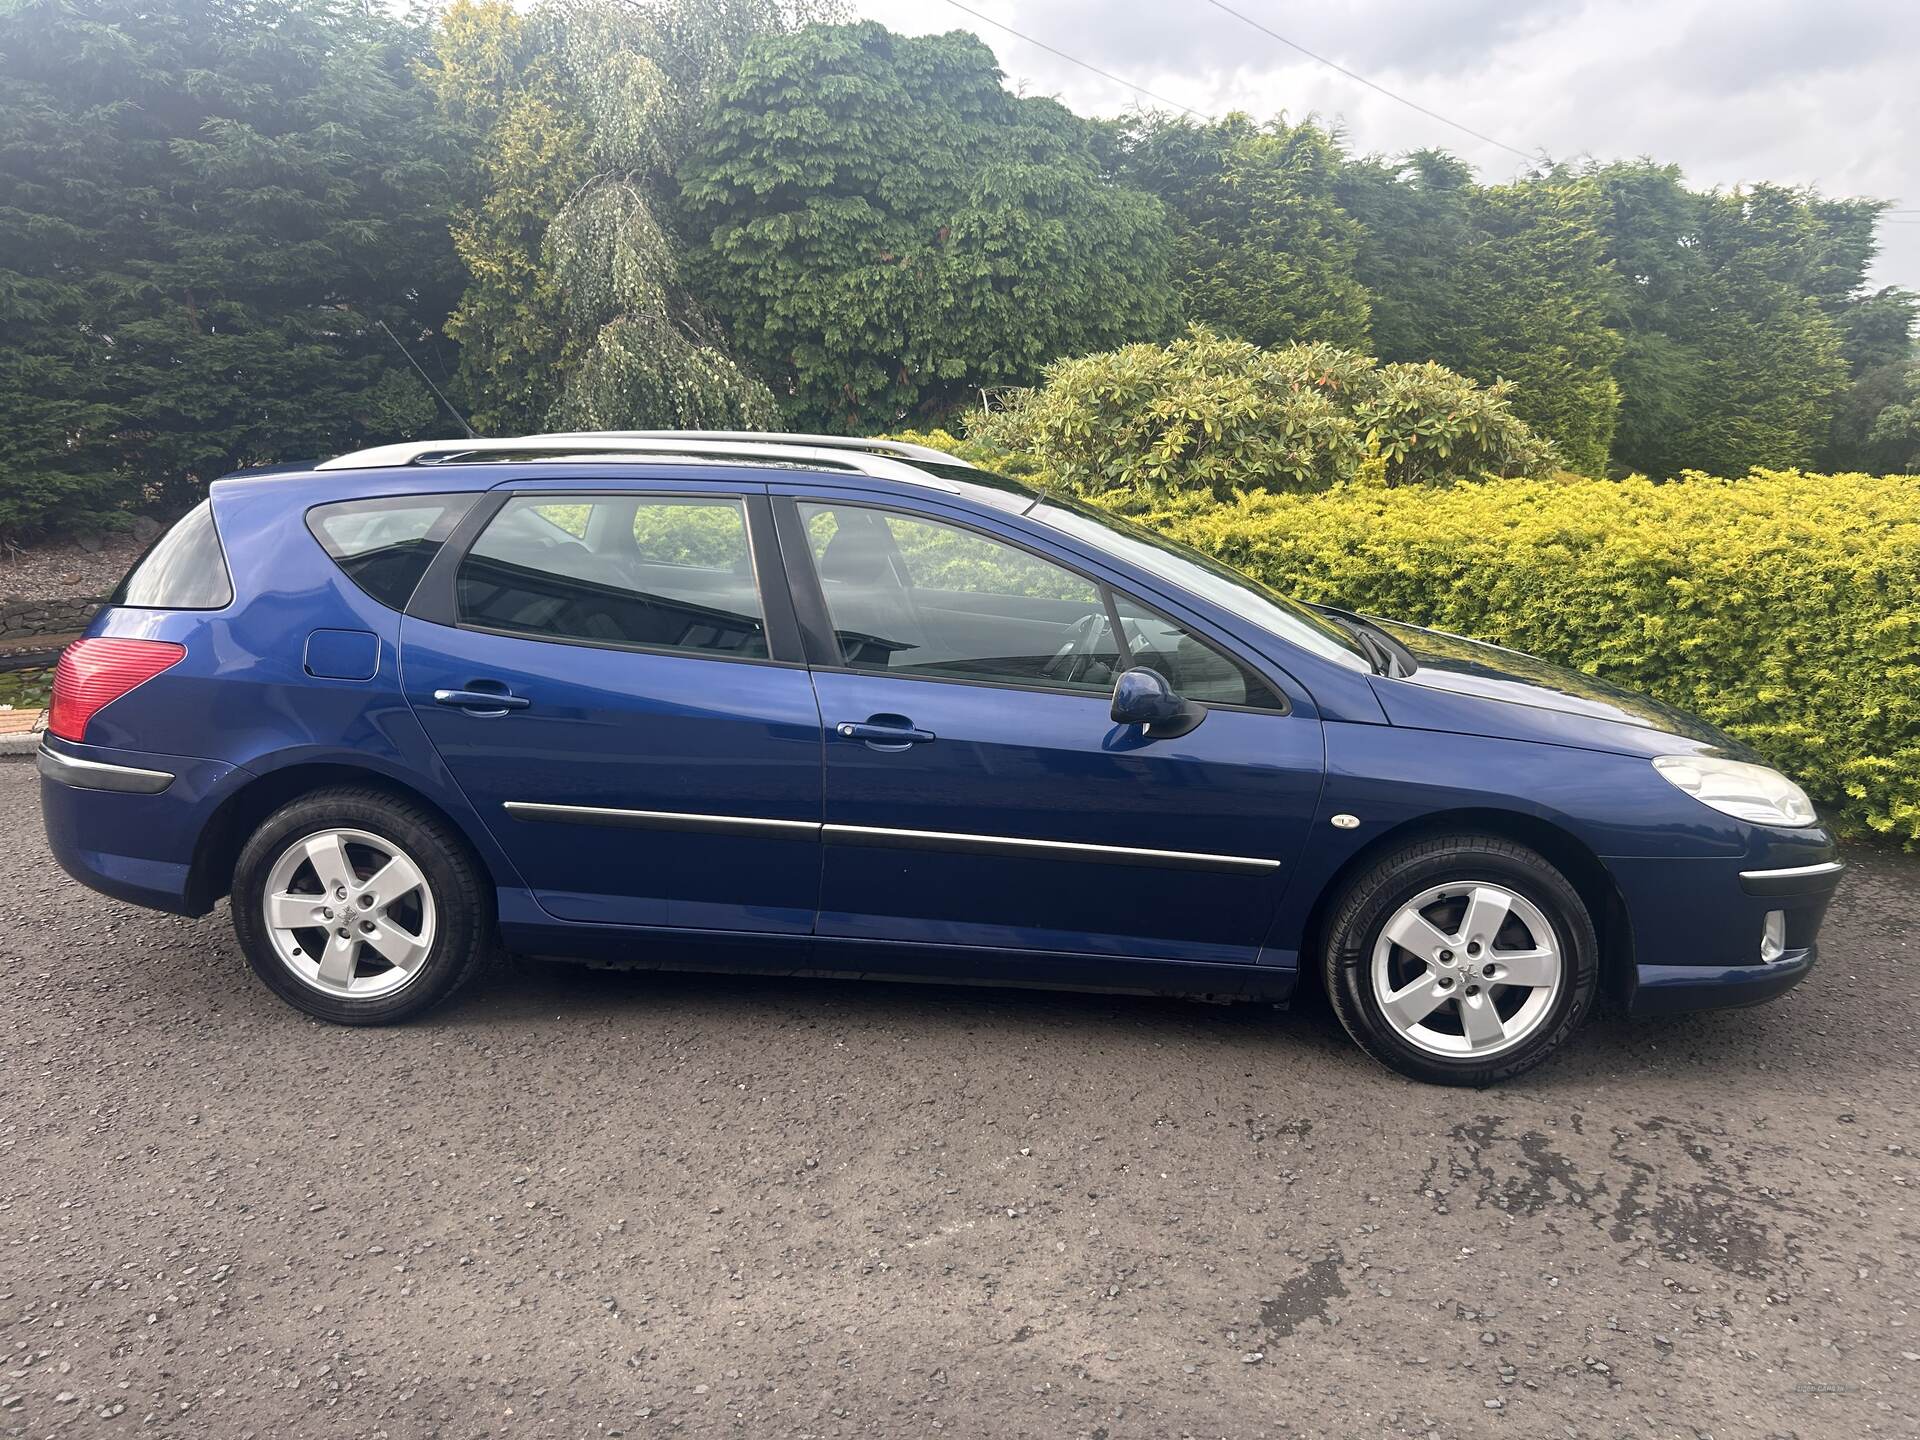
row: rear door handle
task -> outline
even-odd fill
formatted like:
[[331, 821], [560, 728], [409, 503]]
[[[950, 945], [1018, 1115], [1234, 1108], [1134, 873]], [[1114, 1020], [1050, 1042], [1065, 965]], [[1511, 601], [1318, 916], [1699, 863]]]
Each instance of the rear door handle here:
[[477, 715], [501, 715], [510, 711], [528, 708], [531, 704], [530, 699], [503, 691], [491, 691], [456, 689], [439, 689], [434, 691], [433, 698], [437, 704], [462, 709]]
[[933, 732], [913, 727], [910, 722], [891, 724], [869, 722], [841, 722], [835, 726], [836, 733], [845, 739], [861, 741], [874, 748], [903, 750], [915, 744], [932, 742], [937, 738]]

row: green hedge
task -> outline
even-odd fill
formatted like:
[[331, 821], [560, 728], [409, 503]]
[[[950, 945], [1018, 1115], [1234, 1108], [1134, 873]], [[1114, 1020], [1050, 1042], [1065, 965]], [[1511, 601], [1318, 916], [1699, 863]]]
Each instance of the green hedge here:
[[[1825, 475], [1760, 471], [1736, 481], [1691, 474], [1675, 482], [1495, 480], [1440, 489], [1345, 486], [1310, 495], [1248, 494], [1223, 503], [1195, 498], [1135, 502], [1129, 513], [1295, 596], [1427, 624], [1533, 652], [1672, 702], [1727, 729], [1804, 784], [1841, 829], [1870, 830], [1920, 846], [1920, 476]], [[993, 457], [937, 437], [979, 461]]]

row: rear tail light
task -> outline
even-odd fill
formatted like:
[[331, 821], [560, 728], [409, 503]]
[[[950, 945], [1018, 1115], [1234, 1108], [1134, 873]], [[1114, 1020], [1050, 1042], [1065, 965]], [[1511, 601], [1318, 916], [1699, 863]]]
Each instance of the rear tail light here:
[[68, 645], [57, 662], [47, 726], [49, 734], [74, 742], [82, 742], [88, 722], [96, 712], [179, 661], [186, 654], [185, 646], [172, 642], [119, 638], [85, 638]]

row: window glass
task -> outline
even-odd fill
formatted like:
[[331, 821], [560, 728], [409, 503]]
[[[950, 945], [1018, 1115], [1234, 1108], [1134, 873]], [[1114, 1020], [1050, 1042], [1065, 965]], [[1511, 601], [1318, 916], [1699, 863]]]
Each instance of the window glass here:
[[1266, 680], [1166, 617], [1129, 598], [1116, 593], [1115, 602], [1134, 666], [1152, 669], [1161, 674], [1179, 695], [1206, 704], [1241, 705], [1270, 709], [1286, 709], [1285, 703]]
[[[584, 540], [593, 509], [588, 503], [529, 503], [527, 507], [528, 516], [562, 531], [576, 539]], [[534, 525], [530, 527], [538, 532], [543, 530], [544, 526]]]
[[234, 598], [230, 577], [208, 501], [202, 501], [151, 547], [124, 578], [109, 605], [143, 608], [206, 610], [225, 608]]
[[394, 497], [340, 502], [317, 507], [308, 513], [308, 527], [328, 554], [357, 586], [389, 608], [404, 609], [439, 548], [477, 497], [471, 494]]
[[1050, 496], [1032, 510], [1034, 518], [1093, 545], [1257, 625], [1277, 637], [1356, 671], [1370, 666], [1353, 637], [1331, 621], [1208, 556], [1147, 529], [1069, 497]]
[[456, 579], [458, 613], [463, 623], [553, 639], [756, 658], [768, 655], [742, 501], [729, 499], [604, 496], [552, 499], [523, 496], [511, 499], [489, 523], [461, 564]]
[[847, 666], [863, 670], [1107, 692], [1122, 666], [1099, 586], [1079, 575], [1004, 542], [941, 522], [853, 506], [803, 503], [800, 508], [829, 613]]
[[751, 575], [751, 555], [738, 506], [670, 501], [644, 501], [637, 505], [631, 526], [638, 557], [649, 563], [731, 570], [743, 575]]

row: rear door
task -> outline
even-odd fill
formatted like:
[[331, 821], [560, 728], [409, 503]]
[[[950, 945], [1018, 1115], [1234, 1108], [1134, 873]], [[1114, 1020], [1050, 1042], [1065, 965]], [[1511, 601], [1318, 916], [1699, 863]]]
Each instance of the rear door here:
[[[821, 653], [813, 671], [825, 725], [825, 842], [819, 935], [1209, 962], [1253, 962], [1304, 839], [1321, 784], [1324, 759], [1319, 720], [1197, 628], [1011, 539], [934, 510], [799, 490], [784, 503], [775, 486], [783, 547], [810, 642]], [[1210, 710], [1198, 728], [1180, 738], [1152, 739], [1108, 716], [1113, 678], [1128, 660], [1154, 666]]]
[[665, 490], [526, 487], [492, 497], [469, 521], [470, 547], [449, 546], [417, 591], [402, 628], [402, 678], [407, 698], [440, 756], [547, 912], [566, 921], [799, 934], [810, 931], [817, 902], [822, 791], [820, 718], [798, 642], [763, 490], [691, 482]]

